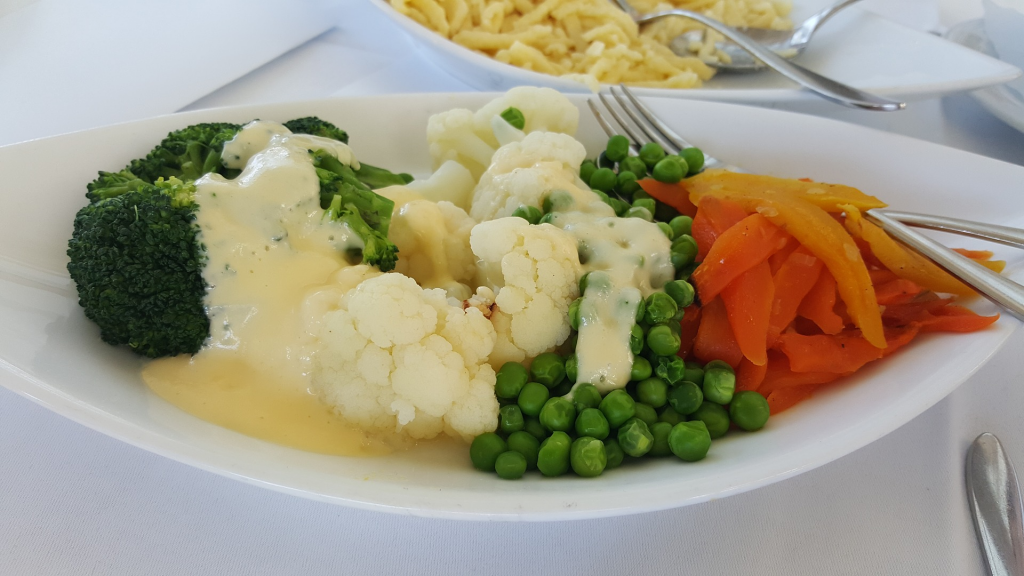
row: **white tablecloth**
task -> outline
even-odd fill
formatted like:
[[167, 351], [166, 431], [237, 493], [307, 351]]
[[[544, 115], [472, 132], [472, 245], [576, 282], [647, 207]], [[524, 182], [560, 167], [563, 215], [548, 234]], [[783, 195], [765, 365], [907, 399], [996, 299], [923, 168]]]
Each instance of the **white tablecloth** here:
[[[1024, 371], [1024, 333], [1018, 332], [992, 361], [944, 401], [885, 438], [828, 465], [786, 481], [734, 497], [669, 511], [602, 520], [535, 524], [489, 524], [420, 519], [354, 510], [282, 495], [215, 476], [123, 444], [71, 422], [5, 390], [0, 390], [0, 574], [292, 575], [339, 574], [764, 574], [789, 576], [847, 574], [984, 574], [965, 499], [962, 465], [966, 445], [981, 431], [996, 432], [1015, 461], [1024, 464], [1024, 388], [1016, 380]], [[336, 28], [189, 106], [193, 108], [347, 94], [467, 89], [412, 53], [410, 44], [373, 11], [351, 3], [352, 9]], [[881, 115], [821, 106], [811, 112], [950, 145], [1024, 165], [1024, 136], [990, 116], [965, 95], [917, 103], [904, 113]]]

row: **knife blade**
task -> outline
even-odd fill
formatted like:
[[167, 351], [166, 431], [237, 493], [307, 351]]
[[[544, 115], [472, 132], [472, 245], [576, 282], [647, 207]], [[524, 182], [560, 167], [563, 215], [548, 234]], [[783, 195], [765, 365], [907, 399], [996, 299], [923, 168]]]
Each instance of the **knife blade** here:
[[989, 433], [983, 433], [975, 439], [968, 451], [965, 466], [965, 471], [968, 499], [976, 532], [990, 576], [1024, 576], [1024, 516], [1018, 482], [1013, 466], [997, 437]]

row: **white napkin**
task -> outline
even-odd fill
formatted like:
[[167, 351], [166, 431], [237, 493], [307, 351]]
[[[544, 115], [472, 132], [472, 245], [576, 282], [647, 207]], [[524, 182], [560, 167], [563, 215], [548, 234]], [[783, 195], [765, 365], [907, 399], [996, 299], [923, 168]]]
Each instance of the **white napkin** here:
[[0, 145], [112, 123], [172, 112], [252, 70], [330, 28], [334, 23], [317, 0], [188, 0], [170, 1], [96, 0], [88, 3], [70, 0], [9, 0], [0, 11], [0, 132]]

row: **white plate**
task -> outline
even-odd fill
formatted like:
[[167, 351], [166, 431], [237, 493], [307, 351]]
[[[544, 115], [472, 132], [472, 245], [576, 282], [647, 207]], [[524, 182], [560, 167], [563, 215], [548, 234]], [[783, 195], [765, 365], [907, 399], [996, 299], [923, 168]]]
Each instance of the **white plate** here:
[[[932, 35], [907, 28], [854, 6], [830, 20], [816, 35], [811, 45], [795, 62], [837, 81], [883, 96], [905, 100], [921, 99], [1003, 83], [1020, 75], [1021, 71], [1012, 65], [967, 49]], [[505, 64], [451, 42], [391, 8], [386, 0], [370, 0], [427, 50], [435, 63], [461, 81], [479, 90], [502, 91], [518, 85], [548, 86], [564, 91], [582, 92], [588, 90], [578, 83]], [[816, 100], [817, 96], [771, 71], [748, 74], [719, 74], [701, 88], [688, 90], [635, 88], [639, 93], [651, 96], [671, 96], [707, 100], [753, 103], [786, 102]], [[832, 0], [801, 0], [795, 3], [793, 22], [798, 22], [830, 4]]]
[[[256, 118], [283, 120], [315, 113], [348, 129], [356, 153], [368, 162], [423, 174], [429, 165], [424, 134], [428, 114], [457, 106], [476, 108], [492, 97], [485, 94], [431, 94], [339, 99], [199, 111], [113, 126], [0, 148], [7, 193], [0, 217], [0, 348], [0, 384], [78, 422], [150, 451], [213, 472], [269, 488], [322, 501], [405, 514], [452, 518], [542, 520], [607, 516], [676, 507], [741, 492], [798, 474], [840, 457], [896, 429], [947, 395], [987, 360], [1019, 325], [1008, 318], [979, 334], [928, 337], [855, 378], [772, 420], [767, 429], [755, 434], [733, 434], [715, 443], [708, 459], [692, 465], [670, 460], [650, 461], [612, 471], [598, 479], [530, 477], [511, 483], [471, 469], [466, 449], [435, 445], [381, 458], [327, 457], [277, 446], [209, 424], [176, 409], [149, 392], [139, 379], [140, 358], [100, 342], [95, 328], [83, 317], [64, 269], [74, 213], [84, 202], [85, 185], [99, 169], [117, 169], [144, 153], [168, 131], [197, 121], [245, 121]], [[1004, 223], [1024, 222], [1024, 198], [1017, 194], [1024, 168], [903, 137], [814, 117], [749, 107], [673, 99], [652, 99], [650, 104], [690, 138], [718, 156], [755, 171], [853, 184], [887, 200], [895, 207]], [[601, 134], [587, 113], [579, 137], [595, 152], [602, 144]], [[979, 301], [977, 309], [991, 312], [991, 306]]]
[[[1008, 83], [971, 92], [971, 96], [993, 115], [1020, 131], [1024, 133], [1024, 95]], [[948, 40], [992, 57], [996, 57], [995, 50], [987, 36], [983, 20], [973, 20], [958, 24], [950, 29], [945, 35]], [[1015, 86], [1022, 82], [1014, 82]]]

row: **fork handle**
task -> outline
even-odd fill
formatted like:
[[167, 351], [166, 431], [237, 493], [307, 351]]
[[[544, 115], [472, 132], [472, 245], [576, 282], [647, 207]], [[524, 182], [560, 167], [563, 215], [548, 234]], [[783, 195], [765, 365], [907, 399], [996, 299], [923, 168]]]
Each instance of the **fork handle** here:
[[1024, 230], [1018, 228], [988, 224], [953, 218], [898, 211], [873, 209], [871, 213], [882, 213], [898, 221], [911, 226], [963, 235], [1024, 249]]
[[1002, 308], [1024, 322], [1024, 287], [953, 251], [939, 243], [913, 230], [896, 220], [887, 211], [870, 210], [864, 215], [895, 238], [916, 250]]
[[644, 14], [637, 17], [636, 22], [642, 23], [669, 15], [684, 17], [698, 22], [720, 33], [760, 60], [767, 66], [782, 74], [788, 78], [830, 100], [851, 107], [877, 111], [896, 111], [905, 108], [905, 103], [894, 101], [865, 92], [820, 75], [785, 59], [735, 29], [699, 13], [686, 10], [675, 9]]

